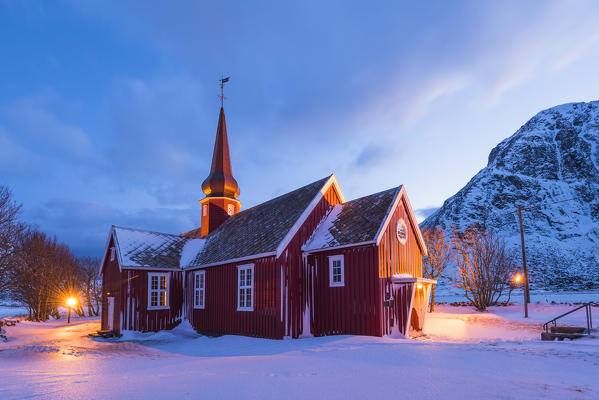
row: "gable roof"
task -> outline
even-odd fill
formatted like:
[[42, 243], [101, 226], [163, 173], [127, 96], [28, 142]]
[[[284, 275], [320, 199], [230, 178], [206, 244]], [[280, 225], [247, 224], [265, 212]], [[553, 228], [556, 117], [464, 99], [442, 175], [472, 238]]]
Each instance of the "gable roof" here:
[[[396, 195], [392, 205], [390, 211], [396, 208], [400, 201], [404, 201], [404, 207], [413, 230], [416, 234], [417, 241], [423, 256], [428, 256], [428, 251], [414, 212], [408, 197], [404, 186], [402, 185], [399, 191]], [[390, 222], [393, 213], [389, 212], [384, 223], [377, 234], [376, 244], [379, 245], [385, 230]]]
[[117, 251], [119, 264], [121, 268], [180, 269], [180, 264], [181, 252], [186, 240], [178, 235], [169, 234], [122, 227], [112, 226], [111, 232]]
[[[202, 249], [188, 266], [198, 266], [217, 263], [257, 255], [276, 255], [277, 250], [313, 203], [321, 194], [322, 189], [336, 179], [332, 175], [231, 216], [220, 226], [203, 239]], [[198, 239], [201, 232], [197, 229], [182, 235], [187, 238]]]
[[391, 213], [395, 198], [401, 189], [401, 186], [336, 205], [327, 216], [319, 225], [303, 248], [304, 251], [310, 251], [363, 243], [376, 243], [377, 234], [386, 220], [387, 215]]

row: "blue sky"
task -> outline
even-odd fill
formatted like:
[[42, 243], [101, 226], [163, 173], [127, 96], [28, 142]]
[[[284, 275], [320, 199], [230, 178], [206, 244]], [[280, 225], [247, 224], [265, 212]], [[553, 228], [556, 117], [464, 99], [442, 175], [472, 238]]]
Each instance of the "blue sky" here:
[[486, 164], [489, 151], [539, 111], [558, 104], [599, 99], [599, 8], [595, 2], [532, 1], [380, 2], [304, 2], [95, 1], [21, 2], [0, 0], [0, 184], [8, 185], [23, 208], [23, 218], [71, 245], [78, 255], [100, 255], [111, 224], [176, 233], [200, 226], [198, 199], [202, 199], [201, 183], [208, 173], [218, 114], [218, 80], [222, 74], [231, 75], [225, 107], [234, 174], [240, 185], [244, 209], [335, 172], [349, 200], [405, 183], [412, 204], [423, 217], [428, 209], [440, 206]]

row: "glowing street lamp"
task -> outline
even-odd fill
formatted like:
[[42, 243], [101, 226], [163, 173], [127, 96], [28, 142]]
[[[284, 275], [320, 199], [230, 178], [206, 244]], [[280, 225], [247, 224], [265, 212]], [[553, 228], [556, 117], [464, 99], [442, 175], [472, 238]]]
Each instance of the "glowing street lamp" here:
[[66, 303], [68, 310], [68, 323], [70, 323], [71, 309], [72, 308], [76, 306], [78, 302], [76, 298], [74, 297], [70, 297], [66, 299]]
[[516, 286], [517, 285], [523, 284], [524, 294], [524, 300], [525, 318], [528, 318], [528, 301], [527, 303], [528, 298], [528, 294], [527, 289], [528, 285], [525, 284], [523, 275], [519, 273], [515, 274], [513, 280]]

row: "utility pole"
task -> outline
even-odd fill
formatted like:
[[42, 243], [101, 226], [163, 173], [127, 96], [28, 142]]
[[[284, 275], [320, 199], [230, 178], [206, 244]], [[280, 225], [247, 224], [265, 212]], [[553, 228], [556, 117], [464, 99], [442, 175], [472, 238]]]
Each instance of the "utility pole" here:
[[522, 218], [522, 207], [518, 204], [518, 214], [520, 231], [521, 241], [522, 255], [524, 278], [524, 298], [525, 314], [525, 318], [528, 318], [528, 303], [530, 302], [529, 289], [528, 275], [526, 262], [525, 247], [523, 227]]

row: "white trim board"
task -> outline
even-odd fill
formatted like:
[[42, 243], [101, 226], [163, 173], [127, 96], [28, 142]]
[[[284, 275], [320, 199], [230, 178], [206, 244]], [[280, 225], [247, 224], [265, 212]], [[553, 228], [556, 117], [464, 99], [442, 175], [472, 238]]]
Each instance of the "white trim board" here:
[[263, 253], [232, 259], [225, 260], [212, 263], [206, 264], [185, 268], [179, 270], [186, 271], [192, 271], [198, 269], [229, 264], [245, 261], [268, 257], [272, 256], [276, 256], [276, 252], [266, 252], [268, 253]]
[[[245, 264], [237, 266], [237, 311], [248, 312], [253, 312], [255, 303], [255, 270], [253, 262], [252, 264]], [[245, 290], [249, 289], [251, 294], [250, 293], [251, 301], [251, 306], [244, 305], [243, 308], [240, 304], [241, 298], [240, 293], [242, 289]], [[246, 283], [247, 281], [247, 271], [251, 271], [251, 286], [245, 285], [242, 287], [240, 284], [241, 271], [244, 270], [246, 275]], [[245, 300], [244, 298], [244, 304], [247, 300], [247, 296], [244, 291]]]
[[280, 256], [312, 212], [324, 196], [328, 189], [333, 185], [340, 198], [342, 204], [346, 202], [345, 198], [341, 190], [337, 180], [335, 174], [331, 174], [327, 181], [313, 199], [309, 205], [305, 208], [303, 212], [278, 246], [276, 252], [277, 259]]
[[313, 249], [303, 249], [302, 247], [302, 251], [307, 254], [311, 254], [319, 252], [328, 251], [332, 251], [340, 249], [342, 249], [350, 247], [355, 247], [369, 245], [376, 245], [376, 241], [372, 240], [370, 241], [369, 241], [354, 243], [349, 244], [323, 248]]
[[[170, 309], [170, 289], [171, 277], [169, 272], [156, 272], [154, 273], [148, 273], [147, 277], [148, 281], [147, 298], [147, 310], [163, 310]], [[158, 277], [158, 284], [160, 284], [160, 277], [166, 277], [166, 305], [164, 306], [156, 305], [158, 306], [151, 306], [151, 292], [158, 292], [158, 303], [160, 298], [160, 294], [163, 290], [159, 288], [152, 291], [151, 284], [152, 277]]]
[[183, 272], [183, 270], [178, 267], [172, 268], [174, 267], [153, 267], [133, 266], [123, 266], [122, 269], [125, 270], [135, 270], [142, 271], [173, 272]]
[[416, 234], [417, 239], [422, 249], [423, 256], [428, 256], [428, 251], [426, 245], [419, 228], [416, 217], [409, 201], [404, 185], [401, 185], [387, 214], [387, 216], [384, 222], [375, 236], [377, 247], [382, 239], [383, 233], [387, 228], [396, 209], [401, 199], [405, 199], [406, 211], [410, 220], [410, 223]]

